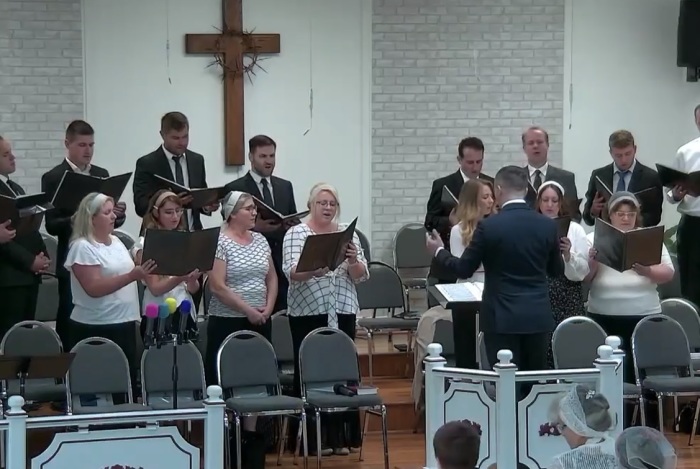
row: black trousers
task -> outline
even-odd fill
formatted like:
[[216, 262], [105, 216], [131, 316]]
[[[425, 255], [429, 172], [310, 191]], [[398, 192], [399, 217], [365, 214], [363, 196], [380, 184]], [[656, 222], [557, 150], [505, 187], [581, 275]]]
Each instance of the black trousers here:
[[700, 307], [700, 217], [683, 215], [678, 225], [677, 240], [678, 261], [682, 296]]
[[207, 328], [207, 338], [205, 356], [205, 374], [207, 385], [218, 385], [217, 361], [216, 361], [218, 350], [226, 338], [233, 333], [244, 330], [248, 330], [257, 332], [271, 342], [271, 319], [262, 325], [254, 325], [245, 317], [228, 317], [214, 316], [210, 315], [208, 319]]
[[70, 282], [70, 276], [58, 274], [58, 291], [59, 295], [56, 322], [56, 331], [62, 342], [65, 351], [69, 351], [72, 346], [73, 340], [71, 330], [71, 322], [70, 318], [73, 308], [72, 292]]
[[26, 286], [0, 287], [0, 297], [4, 302], [2, 315], [0, 313], [0, 341], [12, 326], [22, 321], [34, 319], [38, 295], [39, 283]]
[[478, 308], [466, 304], [453, 307], [452, 311], [453, 329], [453, 335], [455, 355], [455, 364], [457, 368], [478, 369], [478, 356], [476, 351], [476, 347], [478, 342], [477, 335], [478, 334], [476, 320], [478, 313]]
[[[505, 334], [489, 332], [484, 332], [484, 339], [486, 351], [489, 362], [492, 366], [498, 363], [497, 354], [499, 350], [506, 349], [511, 351], [513, 355], [512, 363], [518, 366], [518, 371], [530, 371], [547, 370], [548, 333], [522, 334]], [[532, 387], [532, 383], [518, 383], [516, 391], [519, 401], [528, 395]]]
[[625, 351], [625, 356], [623, 368], [623, 376], [624, 382], [635, 383], [634, 363], [632, 353], [632, 337], [634, 329], [639, 321], [646, 316], [625, 316], [603, 315], [588, 312], [588, 316], [602, 327], [608, 336], [613, 335], [620, 337], [621, 341], [621, 349]]
[[[322, 446], [328, 448], [338, 448], [361, 447], [361, 436], [359, 411], [348, 411], [322, 415]], [[299, 316], [289, 316], [289, 322], [293, 340], [295, 369], [294, 370], [294, 396], [301, 397], [301, 387], [299, 377], [299, 351], [302, 341], [309, 333], [318, 328], [327, 326], [328, 320], [328, 315]], [[345, 333], [354, 341], [356, 328], [356, 315], [338, 314], [338, 328]], [[307, 421], [309, 451], [316, 451], [316, 440], [315, 421], [310, 417]], [[293, 438], [289, 440], [295, 441], [297, 425], [289, 425]]]

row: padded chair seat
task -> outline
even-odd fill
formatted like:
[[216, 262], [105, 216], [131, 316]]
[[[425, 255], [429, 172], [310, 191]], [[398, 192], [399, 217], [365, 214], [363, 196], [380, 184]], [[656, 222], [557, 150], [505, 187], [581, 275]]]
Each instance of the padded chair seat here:
[[226, 407], [239, 414], [272, 411], [282, 411], [287, 410], [291, 411], [298, 410], [300, 413], [304, 407], [303, 401], [298, 398], [282, 395], [275, 396], [255, 397], [234, 397], [225, 400]]
[[83, 415], [87, 414], [106, 413], [136, 412], [153, 410], [150, 406], [134, 403], [125, 403], [125, 404], [94, 406], [87, 406], [75, 405], [73, 409], [73, 414], [79, 414]]
[[[178, 409], [198, 409], [204, 407], [204, 400], [188, 401], [182, 402], [178, 399]], [[158, 399], [155, 399], [149, 403], [149, 407], [155, 410], [169, 410], [173, 408], [172, 403], [167, 401]]]
[[[66, 389], [65, 384], [56, 384], [55, 379], [28, 379], [25, 383], [25, 400], [41, 402], [66, 401]], [[13, 380], [8, 383], [8, 396], [20, 395], [20, 385], [19, 380]]]
[[626, 382], [624, 383], [623, 384], [623, 395], [626, 396], [637, 396], [641, 394], [641, 390], [640, 387], [635, 384]]
[[357, 322], [360, 327], [373, 330], [381, 329], [417, 330], [419, 318], [406, 318], [406, 319], [398, 317], [380, 317], [378, 318], [363, 318], [358, 320]]
[[308, 391], [306, 400], [312, 407], [325, 408], [342, 407], [355, 409], [363, 407], [369, 407], [381, 405], [383, 402], [380, 396], [376, 394], [349, 396], [339, 395], [329, 391]]
[[670, 377], [666, 378], [662, 377], [656, 378], [647, 378], [642, 383], [643, 388], [661, 392], [700, 392], [700, 377], [690, 377], [674, 378]]

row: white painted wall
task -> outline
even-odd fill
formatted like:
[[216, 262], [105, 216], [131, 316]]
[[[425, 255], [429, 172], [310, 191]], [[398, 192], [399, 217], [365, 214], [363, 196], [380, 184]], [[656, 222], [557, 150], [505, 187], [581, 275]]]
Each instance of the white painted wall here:
[[[370, 236], [370, 206], [371, 0], [244, 0], [244, 29], [281, 34], [281, 53], [261, 62], [268, 73], [259, 71], [251, 84], [246, 82], [245, 101], [246, 140], [257, 133], [268, 134], [278, 142], [276, 175], [293, 181], [298, 206], [305, 206], [310, 188], [315, 182], [326, 181], [338, 187], [343, 207], [343, 220], [359, 216], [358, 227]], [[157, 1], [129, 0], [83, 0], [83, 25], [85, 89], [85, 117], [96, 129], [96, 164], [104, 166], [113, 174], [132, 171], [137, 158], [155, 149], [161, 143], [158, 133], [160, 116], [175, 109], [184, 112], [191, 121], [190, 148], [205, 155], [208, 185], [224, 184], [242, 175], [247, 168], [225, 167], [223, 155], [223, 89], [219, 73], [214, 67], [206, 68], [212, 57], [187, 55], [183, 51], [185, 33], [215, 33], [215, 27], [221, 27], [221, 0], [165, 0]], [[140, 220], [133, 211], [131, 186], [124, 198], [132, 209], [124, 228], [134, 234], [138, 231]], [[313, 120], [309, 111], [309, 91], [312, 84], [314, 91]], [[204, 221], [209, 227], [221, 222], [218, 215]], [[165, 53], [168, 39], [170, 43], [170, 54]]]
[[[675, 0], [567, 0], [565, 89], [563, 159], [565, 168], [576, 173], [579, 192], [585, 191], [592, 170], [610, 163], [607, 140], [612, 131], [624, 128], [631, 131], [637, 140], [639, 161], [654, 168], [655, 163], [668, 164], [673, 158], [678, 147], [697, 136], [698, 131], [693, 122], [693, 109], [700, 101], [700, 83], [685, 82], [685, 70], [676, 66], [677, 32], [679, 2]], [[668, 226], [677, 223], [678, 215], [674, 207], [665, 203], [662, 222]], [[569, 101], [569, 84], [573, 85], [573, 101]]]

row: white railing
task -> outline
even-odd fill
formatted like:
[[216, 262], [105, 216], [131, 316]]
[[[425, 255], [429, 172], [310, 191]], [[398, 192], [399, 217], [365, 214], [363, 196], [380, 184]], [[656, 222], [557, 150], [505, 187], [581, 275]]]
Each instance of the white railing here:
[[[209, 386], [203, 408], [154, 411], [119, 412], [96, 414], [29, 417], [23, 409], [24, 399], [19, 396], [11, 396], [8, 401], [9, 407], [5, 414], [5, 420], [0, 420], [0, 429], [7, 437], [7, 450], [6, 469], [27, 469], [27, 430], [43, 428], [55, 428], [78, 427], [78, 432], [57, 433], [49, 447], [40, 455], [32, 459], [31, 467], [49, 469], [74, 466], [76, 460], [81, 461], [81, 466], [100, 468], [120, 465], [126, 467], [166, 467], [174, 469], [197, 469], [201, 467], [199, 450], [183, 439], [176, 427], [157, 425], [161, 422], [204, 420], [204, 469], [221, 469], [224, 465], [224, 430], [225, 404], [222, 398], [222, 389], [218, 386]], [[88, 429], [92, 426], [111, 426], [125, 424], [145, 424], [145, 428], [103, 429]]]
[[[598, 350], [598, 357], [588, 369], [533, 371], [517, 371], [517, 366], [513, 363], [511, 350], [498, 351], [498, 362], [491, 371], [474, 370], [446, 367], [441, 344], [429, 344], [425, 363], [426, 435], [426, 468], [434, 469], [438, 467], [433, 448], [432, 439], [438, 428], [448, 421], [467, 420], [482, 431], [478, 468], [485, 469], [497, 462], [498, 469], [516, 469], [518, 461], [532, 468], [547, 468], [553, 457], [569, 449], [564, 439], [548, 419], [548, 412], [554, 400], [570, 389], [573, 383], [586, 383], [592, 385], [608, 399], [616, 423], [610, 434], [617, 436], [623, 429], [623, 389], [622, 364], [625, 354], [619, 349], [620, 339], [611, 335]], [[533, 383], [529, 395], [518, 402], [518, 388], [523, 383]]]

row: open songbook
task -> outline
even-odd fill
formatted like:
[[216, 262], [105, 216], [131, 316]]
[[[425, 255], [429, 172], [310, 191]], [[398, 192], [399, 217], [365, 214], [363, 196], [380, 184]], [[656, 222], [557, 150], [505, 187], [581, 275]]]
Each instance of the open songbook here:
[[10, 227], [20, 235], [39, 230], [46, 212], [54, 208], [50, 202], [51, 196], [42, 192], [37, 194], [24, 195], [13, 198], [0, 194], [0, 222], [11, 220]]
[[567, 216], [559, 217], [554, 219], [557, 224], [558, 238], [560, 239], [568, 236], [568, 233], [571, 221], [571, 218]]
[[594, 247], [598, 252], [596, 258], [599, 262], [619, 272], [623, 272], [632, 268], [634, 264], [647, 265], [645, 266], [660, 264], [661, 258], [664, 234], [664, 226], [657, 226], [635, 229], [625, 232], [618, 229], [598, 217], [595, 222]]
[[446, 205], [449, 207], [454, 207], [458, 205], [458, 200], [456, 196], [446, 187], [448, 186], [443, 186], [442, 190], [441, 199], [442, 204]]
[[688, 173], [662, 165], [656, 164], [657, 171], [661, 180], [662, 186], [672, 189], [678, 185], [682, 186], [691, 196], [697, 197], [700, 193], [700, 171], [695, 171]]
[[[656, 188], [650, 186], [649, 188], [633, 193], [642, 207], [644, 207], [653, 204], [653, 199], [657, 197]], [[596, 176], [595, 181], [596, 192], [602, 195], [607, 203], [614, 192], [605, 184], [599, 176]]]
[[55, 208], [70, 211], [75, 211], [84, 197], [91, 193], [95, 192], [104, 194], [112, 198], [117, 202], [121, 197], [131, 177], [132, 173], [130, 172], [105, 178], [78, 173], [71, 171], [66, 171], [53, 197], [52, 204]]
[[141, 257], [143, 261], [152, 260], [158, 265], [152, 274], [174, 276], [181, 276], [189, 273], [196, 269], [205, 272], [212, 270], [218, 242], [220, 227], [194, 231], [187, 231], [147, 229], [144, 238], [144, 244]]
[[169, 179], [154, 174], [162, 189], [166, 189], [178, 194], [185, 193], [192, 196], [192, 201], [183, 207], [187, 209], [199, 209], [213, 204], [225, 198], [229, 191], [225, 187], [201, 188], [189, 188]]
[[[358, 219], [356, 217], [345, 230], [337, 232], [311, 235], [306, 238], [299, 260], [296, 267], [296, 272], [310, 272], [327, 267], [332, 272], [345, 261], [347, 246], [352, 242], [356, 224]], [[360, 250], [360, 245], [356, 247]]]
[[307, 215], [311, 212], [308, 210], [304, 211], [293, 214], [287, 215], [283, 215], [259, 199], [253, 196], [253, 199], [256, 205], [258, 212], [262, 219], [271, 220], [281, 223], [290, 220], [299, 220]]

